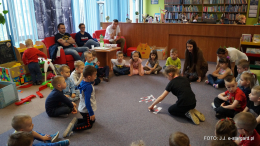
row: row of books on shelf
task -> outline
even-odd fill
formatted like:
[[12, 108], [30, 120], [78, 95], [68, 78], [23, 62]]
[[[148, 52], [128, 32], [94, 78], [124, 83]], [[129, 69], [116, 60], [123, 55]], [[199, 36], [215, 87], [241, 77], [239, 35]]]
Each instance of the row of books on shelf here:
[[198, 12], [199, 10], [197, 6], [187, 6], [189, 7], [184, 7], [183, 10], [185, 12]]
[[225, 17], [226, 18], [230, 20], [236, 20], [240, 14], [226, 14]]
[[202, 4], [202, 0], [183, 0], [183, 4]]
[[182, 4], [182, 0], [165, 0], [164, 3], [167, 4]]
[[182, 14], [180, 13], [167, 12], [166, 14], [165, 12], [165, 19], [182, 19]]
[[225, 11], [225, 7], [223, 6], [213, 6], [211, 7], [203, 7], [203, 12], [220, 12]]
[[234, 6], [231, 5], [227, 6], [223, 7], [225, 6], [215, 6], [207, 7], [203, 7], [203, 12], [225, 12], [223, 11], [228, 12], [246, 12], [247, 8], [247, 5], [243, 5], [239, 6], [238, 5]]
[[247, 4], [247, 0], [225, 0], [225, 3], [228, 4]]
[[166, 10], [172, 12], [177, 12], [182, 11], [182, 6], [181, 5], [175, 6], [168, 6], [170, 5], [167, 6], [166, 4], [165, 9]]
[[247, 48], [246, 51], [246, 53], [256, 54], [260, 54], [260, 48]]
[[218, 19], [218, 15], [216, 14], [203, 13], [202, 18], [211, 19], [217, 20]]
[[182, 21], [180, 20], [166, 20], [165, 23], [182, 23]]
[[260, 43], [260, 34], [254, 34], [252, 39], [252, 35], [250, 34], [242, 34], [242, 40], [240, 41], [245, 42], [251, 42], [251, 38], [252, 40], [252, 42], [255, 43]]
[[203, 3], [206, 4], [224, 4], [224, 0], [204, 0]]

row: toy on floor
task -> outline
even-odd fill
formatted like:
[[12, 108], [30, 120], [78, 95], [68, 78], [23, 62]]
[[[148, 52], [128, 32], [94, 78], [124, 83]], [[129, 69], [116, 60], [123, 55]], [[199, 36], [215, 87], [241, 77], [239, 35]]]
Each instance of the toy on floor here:
[[32, 86], [32, 84], [29, 84], [21, 86], [18, 88], [27, 88]]
[[23, 93], [23, 91], [19, 90], [18, 91], [18, 92]]
[[[138, 102], [143, 102], [147, 103], [153, 101], [155, 101], [157, 99], [152, 95], [148, 96], [139, 98], [142, 99]], [[159, 113], [162, 109], [162, 107], [158, 107], [155, 105], [153, 110], [151, 111], [155, 114]], [[161, 103], [160, 101], [159, 103]]]
[[55, 77], [56, 76], [52, 73], [49, 73], [47, 77], [47, 80], [49, 80]]
[[46, 81], [41, 84], [44, 85], [45, 85], [51, 82], [51, 80], [47, 81]]
[[43, 94], [41, 93], [39, 92], [41, 91], [37, 91], [36, 94], [41, 98], [43, 98]]
[[51, 61], [51, 59], [47, 59], [41, 58], [42, 61], [44, 61], [44, 66], [45, 80], [46, 83], [46, 75], [48, 67], [51, 67], [56, 76], [57, 76], [56, 71], [55, 73], [55, 68]]
[[31, 95], [29, 96], [25, 97], [27, 98], [22, 98], [21, 101], [17, 102], [14, 103], [17, 105], [17, 106], [23, 104], [23, 103], [31, 101], [32, 98], [36, 97], [36, 95]]
[[52, 91], [53, 89], [54, 88], [50, 82], [49, 84], [48, 82], [47, 87], [51, 87], [50, 88]]
[[47, 88], [47, 84], [39, 87], [39, 91], [40, 91]]

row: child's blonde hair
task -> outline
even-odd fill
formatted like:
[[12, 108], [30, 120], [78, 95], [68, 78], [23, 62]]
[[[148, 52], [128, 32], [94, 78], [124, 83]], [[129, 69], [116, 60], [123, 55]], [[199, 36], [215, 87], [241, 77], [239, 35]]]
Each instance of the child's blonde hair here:
[[255, 131], [254, 130], [257, 125], [257, 122], [255, 117], [252, 113], [248, 112], [241, 112], [237, 114], [236, 114], [234, 118], [235, 124], [236, 122], [237, 127], [245, 130], [249, 132]]
[[8, 142], [8, 146], [28, 146], [32, 144], [34, 139], [34, 138], [32, 134], [33, 133], [21, 131], [18, 131], [16, 132], [11, 135], [10, 136]]
[[175, 132], [177, 133], [172, 133], [169, 138], [169, 146], [188, 146], [190, 145], [190, 141], [188, 136], [185, 134], [181, 132]]
[[57, 86], [59, 83], [60, 85], [63, 78], [64, 80], [64, 77], [62, 76], [56, 76], [52, 79], [52, 83], [51, 81], [53, 87], [56, 88], [57, 88]]
[[139, 140], [139, 141], [132, 142], [130, 146], [145, 146], [145, 144], [143, 140]]
[[92, 55], [96, 57], [97, 54], [95, 50], [91, 50], [89, 51], [93, 54]]
[[239, 66], [243, 68], [244, 69], [249, 69], [250, 65], [250, 62], [244, 59], [243, 59], [239, 61], [237, 66]]
[[247, 16], [243, 15], [239, 15], [238, 18], [239, 22], [240, 21]]
[[86, 59], [88, 54], [92, 54], [93, 53], [89, 51], [85, 51], [84, 54], [84, 56]]
[[176, 66], [170, 65], [166, 67], [164, 71], [164, 74], [166, 77], [169, 73], [173, 73], [173, 76], [177, 74], [179, 74], [179, 70]]
[[170, 53], [178, 53], [178, 50], [174, 48], [170, 50]]
[[11, 124], [13, 128], [17, 131], [18, 131], [24, 128], [25, 124], [26, 121], [32, 118], [28, 115], [26, 114], [17, 114], [19, 115], [15, 115], [12, 119], [12, 123]]
[[235, 137], [237, 134], [237, 130], [234, 120], [230, 118], [225, 118], [227, 119], [222, 119], [217, 122], [215, 128], [216, 136], [218, 137], [222, 137], [224, 140], [224, 138], [227, 139], [229, 137]]
[[257, 96], [260, 97], [260, 86], [255, 86], [252, 88], [255, 92], [256, 91]]
[[25, 45], [28, 46], [33, 44], [33, 43], [31, 39], [27, 39], [26, 41], [25, 39]]
[[253, 73], [244, 72], [241, 76], [244, 80], [249, 81], [250, 81], [250, 89], [252, 89], [255, 85], [255, 84], [257, 81], [257, 75]]
[[86, 66], [83, 64], [85, 63], [80, 60], [77, 61], [75, 61], [74, 64], [75, 68], [79, 68], [81, 66]]
[[67, 65], [61, 65], [60, 69], [59, 67], [59, 72], [63, 72], [65, 68], [69, 69], [70, 71], [70, 67]]

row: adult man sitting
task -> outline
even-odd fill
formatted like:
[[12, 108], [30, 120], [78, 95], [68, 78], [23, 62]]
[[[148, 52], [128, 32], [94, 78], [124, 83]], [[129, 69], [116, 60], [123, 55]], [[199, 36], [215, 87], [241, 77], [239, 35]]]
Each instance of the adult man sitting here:
[[124, 49], [125, 39], [123, 38], [121, 38], [121, 33], [120, 29], [118, 25], [118, 20], [116, 19], [114, 19], [112, 24], [110, 25], [106, 28], [105, 39], [108, 39], [110, 43], [115, 44], [119, 44], [120, 42], [121, 49], [122, 53]]
[[[64, 51], [66, 55], [72, 55], [75, 60], [80, 60], [84, 62], [84, 52], [89, 50], [89, 48], [87, 47], [74, 47], [73, 44], [77, 44], [76, 43], [72, 37], [71, 38], [70, 34], [65, 32], [66, 31], [64, 23], [60, 23], [58, 24], [58, 28], [59, 34], [58, 32], [55, 36], [55, 42], [59, 44], [61, 46], [62, 46]], [[82, 52], [82, 56], [80, 57], [78, 53], [78, 52]]]

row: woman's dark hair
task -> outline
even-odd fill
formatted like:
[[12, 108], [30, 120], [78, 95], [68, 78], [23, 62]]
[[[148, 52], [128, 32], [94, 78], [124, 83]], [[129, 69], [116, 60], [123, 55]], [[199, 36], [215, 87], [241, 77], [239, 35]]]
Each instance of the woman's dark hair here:
[[82, 25], [86, 25], [84, 23], [80, 23], [79, 25], [79, 29]]
[[[193, 63], [195, 63], [196, 65], [197, 61], [197, 55], [199, 48], [197, 46], [196, 42], [193, 40], [191, 39], [187, 41], [186, 46], [186, 55], [184, 56], [189, 56], [189, 51], [187, 49], [187, 44], [189, 44], [193, 45], [192, 56], [193, 54], [193, 61], [192, 59]], [[189, 62], [189, 59], [188, 60]]]
[[224, 55], [227, 51], [227, 49], [225, 48], [218, 48], [217, 53], [218, 54], [223, 54]]
[[134, 59], [132, 57], [134, 53], [138, 53], [139, 55], [140, 60], [141, 59], [141, 55], [139, 51], [133, 51], [131, 54], [130, 59]]
[[153, 54], [156, 55], [155, 60], [155, 62], [158, 58], [157, 50], [153, 50], [150, 52], [149, 59], [151, 59], [151, 55]]
[[229, 59], [227, 58], [220, 58], [219, 61], [219, 63], [227, 63], [229, 68], [231, 68], [231, 64]]

